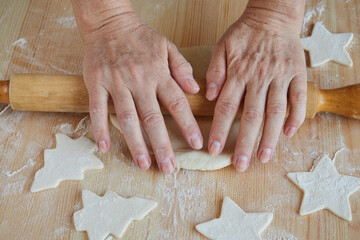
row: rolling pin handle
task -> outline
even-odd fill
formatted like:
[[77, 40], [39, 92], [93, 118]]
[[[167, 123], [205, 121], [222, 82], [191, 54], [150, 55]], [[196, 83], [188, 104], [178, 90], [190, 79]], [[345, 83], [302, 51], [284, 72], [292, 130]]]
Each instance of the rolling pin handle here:
[[317, 112], [329, 112], [341, 115], [350, 118], [356, 119], [360, 119], [360, 84], [352, 85], [340, 88], [334, 89], [319, 89], [318, 96], [317, 108]]
[[0, 103], [3, 103], [10, 104], [9, 95], [9, 87], [10, 81], [8, 80], [4, 80], [6, 81], [0, 81]]

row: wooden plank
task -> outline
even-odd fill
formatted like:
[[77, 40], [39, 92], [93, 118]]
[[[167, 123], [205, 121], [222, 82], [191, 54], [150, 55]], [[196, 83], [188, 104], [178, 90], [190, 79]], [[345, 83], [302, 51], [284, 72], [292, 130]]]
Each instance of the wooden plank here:
[[[84, 181], [65, 181], [56, 189], [33, 194], [29, 190], [36, 170], [43, 166], [43, 150], [55, 147], [55, 133], [62, 132], [76, 138], [84, 134], [91, 138], [89, 117], [85, 114], [26, 113], [13, 111], [7, 108], [0, 116], [0, 239], [87, 239], [86, 234], [75, 231], [71, 215], [81, 207], [81, 190], [88, 189], [102, 196], [106, 190], [112, 190], [125, 197], [136, 195], [152, 198], [159, 202], [159, 206], [142, 221], [131, 224], [123, 239], [205, 239], [194, 229], [195, 225], [219, 216], [224, 196], [229, 196], [247, 212], [272, 211], [275, 219], [263, 234], [264, 239], [355, 239], [360, 235], [360, 192], [354, 193], [350, 199], [354, 219], [349, 223], [337, 217], [328, 211], [322, 211], [306, 216], [298, 214], [303, 193], [286, 178], [286, 172], [308, 171], [316, 157], [323, 153], [333, 154], [342, 147], [349, 148], [339, 154], [336, 165], [340, 173], [360, 177], [359, 155], [360, 151], [360, 121], [348, 119], [330, 114], [321, 114], [313, 120], [305, 122], [297, 135], [290, 139], [281, 135], [274, 159], [268, 164], [262, 165], [253, 156], [249, 171], [240, 175], [231, 167], [214, 172], [201, 172], [181, 171], [171, 176], [163, 176], [155, 165], [147, 172], [139, 171], [131, 161], [131, 157], [124, 140], [115, 129], [111, 128], [112, 147], [110, 153], [98, 155], [106, 167], [102, 170], [86, 172]], [[29, 0], [0, 1], [0, 22], [1, 26], [0, 51], [0, 77], [5, 80], [15, 73], [72, 74], [82, 74], [82, 44], [77, 31], [69, 1]], [[213, 45], [230, 24], [238, 18], [246, 5], [246, 1], [232, 0], [133, 0], [134, 7], [144, 21], [172, 40], [179, 47], [198, 45]], [[360, 1], [311, 0], [307, 2], [306, 8], [308, 19], [303, 36], [309, 36], [315, 21], [321, 21], [333, 33], [354, 32], [354, 39], [349, 48], [355, 66], [348, 68], [332, 63], [308, 71], [308, 78], [323, 88], [334, 88], [359, 82], [360, 52]], [[2, 104], [0, 112], [4, 109]]]

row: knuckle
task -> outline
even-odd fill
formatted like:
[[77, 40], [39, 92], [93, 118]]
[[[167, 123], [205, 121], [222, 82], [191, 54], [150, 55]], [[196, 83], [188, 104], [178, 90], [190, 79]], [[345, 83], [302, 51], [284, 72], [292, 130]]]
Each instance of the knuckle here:
[[206, 72], [206, 77], [207, 79], [218, 78], [220, 76], [224, 76], [225, 74], [225, 69], [220, 67], [221, 66], [211, 66], [210, 68], [209, 66], [207, 73]]
[[226, 99], [219, 99], [216, 105], [215, 110], [215, 111], [220, 113], [221, 114], [226, 116], [230, 116], [235, 115], [238, 110], [238, 106], [236, 102], [233, 100], [229, 98], [224, 98]]
[[243, 117], [244, 119], [249, 122], [255, 122], [262, 121], [264, 113], [261, 111], [260, 111], [254, 107], [249, 107], [245, 109], [244, 108]]
[[125, 130], [131, 127], [135, 123], [136, 119], [137, 116], [135, 112], [131, 111], [124, 111], [118, 114], [118, 120], [121, 125], [122, 125]]
[[305, 92], [301, 91], [299, 92], [295, 92], [295, 93], [291, 95], [291, 97], [293, 100], [294, 101], [297, 103], [306, 103], [307, 99], [307, 94]]
[[185, 107], [187, 103], [187, 99], [183, 96], [177, 96], [173, 98], [170, 102], [169, 107], [172, 112], [176, 112], [180, 111]]
[[181, 60], [176, 60], [174, 61], [174, 65], [173, 65], [175, 69], [180, 70], [192, 70], [192, 68], [190, 64], [190, 63], [183, 59], [179, 59]]
[[269, 115], [278, 115], [285, 114], [286, 110], [286, 105], [282, 103], [273, 103], [275, 104], [271, 104], [266, 107], [266, 114]]
[[107, 109], [101, 106], [97, 103], [90, 103], [89, 108], [90, 113], [94, 116], [101, 117], [101, 118], [103, 117], [107, 117]]
[[164, 156], [168, 156], [171, 155], [172, 149], [170, 143], [167, 145], [163, 145], [155, 148], [155, 153], [157, 157], [158, 158], [160, 159], [164, 157]]
[[145, 128], [150, 129], [158, 126], [162, 123], [163, 119], [162, 114], [159, 112], [147, 112], [142, 115], [142, 120], [144, 127]]

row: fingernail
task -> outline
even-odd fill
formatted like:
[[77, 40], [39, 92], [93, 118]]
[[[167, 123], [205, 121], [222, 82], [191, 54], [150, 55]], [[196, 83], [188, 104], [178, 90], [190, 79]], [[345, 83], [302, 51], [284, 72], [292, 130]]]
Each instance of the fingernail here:
[[203, 146], [203, 141], [199, 134], [195, 133], [197, 134], [193, 134], [190, 138], [191, 145], [196, 149], [198, 150], [202, 148]]
[[145, 155], [141, 155], [137, 157], [137, 161], [138, 165], [141, 169], [146, 170], [150, 167], [150, 159]]
[[244, 155], [241, 155], [237, 157], [235, 161], [235, 168], [240, 172], [244, 172], [248, 167], [249, 161], [248, 157]]
[[206, 98], [209, 100], [214, 100], [216, 98], [217, 90], [218, 88], [216, 84], [212, 83], [210, 83], [209, 85], [208, 83], [206, 94]]
[[105, 141], [102, 140], [98, 142], [98, 146], [99, 150], [103, 153], [105, 153], [109, 150], [108, 149], [107, 145]]
[[265, 163], [269, 161], [272, 153], [272, 150], [268, 148], [266, 148], [262, 150], [260, 154], [259, 159], [262, 163]]
[[213, 141], [210, 146], [209, 151], [210, 154], [214, 156], [216, 156], [220, 154], [221, 146], [220, 142], [216, 141]]
[[297, 129], [296, 127], [289, 127], [285, 132], [286, 136], [291, 137], [294, 135]]
[[170, 159], [168, 158], [163, 158], [165, 159], [161, 160], [160, 165], [162, 171], [166, 174], [170, 174], [174, 171], [174, 167]]
[[185, 79], [187, 79], [189, 85], [193, 88], [194, 88], [195, 92], [198, 92], [200, 89], [199, 85], [197, 83], [193, 77], [194, 76], [189, 76]]

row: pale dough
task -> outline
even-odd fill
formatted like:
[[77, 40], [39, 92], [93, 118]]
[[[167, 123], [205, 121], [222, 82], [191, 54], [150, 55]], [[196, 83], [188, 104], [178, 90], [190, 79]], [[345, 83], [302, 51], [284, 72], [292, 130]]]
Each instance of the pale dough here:
[[300, 210], [300, 215], [307, 215], [323, 209], [328, 209], [336, 215], [346, 220], [351, 221], [352, 217], [349, 196], [360, 188], [360, 178], [349, 176], [339, 174], [336, 170], [333, 161], [325, 155], [319, 158], [314, 164], [313, 169], [309, 172], [288, 173], [287, 175], [290, 180], [301, 189], [304, 191], [303, 199]]
[[246, 213], [234, 202], [230, 198], [226, 197], [225, 198], [222, 205], [222, 209], [221, 213], [220, 218], [211, 220], [211, 221], [200, 224], [196, 226], [197, 231], [198, 231], [205, 236], [210, 239], [217, 240], [240, 240], [261, 239], [260, 235], [267, 227], [271, 222], [273, 218], [273, 213]]
[[349, 54], [345, 48], [351, 41], [353, 37], [352, 33], [333, 34], [328, 31], [321, 23], [317, 22], [314, 27], [314, 29], [311, 36], [301, 39], [302, 44], [305, 50], [309, 51], [311, 67], [316, 67], [326, 63], [326, 62], [331, 61], [347, 66], [352, 66], [353, 64], [352, 60]]
[[[177, 168], [192, 170], [215, 170], [223, 168], [229, 166], [231, 163], [232, 154], [235, 148], [236, 141], [239, 125], [239, 121], [235, 121], [231, 127], [229, 136], [223, 152], [221, 155], [215, 157], [210, 155], [206, 147], [203, 149], [198, 151], [193, 149], [189, 147], [187, 143], [183, 137], [174, 120], [169, 116], [164, 116], [165, 122], [169, 135], [170, 140], [174, 151], [176, 163]], [[197, 120], [202, 133], [204, 138], [204, 143], [207, 144], [208, 138], [209, 133], [211, 125], [211, 118], [205, 117], [198, 117]], [[110, 119], [112, 123], [116, 128], [120, 130], [115, 114], [110, 114]], [[145, 141], [151, 154], [152, 154], [151, 148], [148, 140], [145, 134], [143, 134], [145, 137]]]
[[73, 218], [75, 227], [77, 231], [86, 231], [90, 240], [103, 240], [110, 234], [111, 234], [118, 238], [122, 237], [127, 228], [133, 220], [141, 220], [151, 211], [157, 206], [157, 202], [137, 197], [133, 197], [128, 199], [123, 198], [111, 191], [107, 191], [103, 197], [100, 197], [88, 190], [84, 190], [82, 193], [82, 199], [84, 208], [74, 213]]
[[38, 170], [35, 175], [33, 183], [31, 187], [31, 192], [36, 192], [57, 187], [61, 181], [68, 180], [81, 180], [85, 177], [83, 173], [85, 170], [96, 169], [102, 169], [104, 166], [102, 162], [92, 154], [97, 148], [96, 144], [84, 137], [74, 140], [63, 134], [56, 134], [56, 149], [46, 149], [44, 152], [44, 167]]

